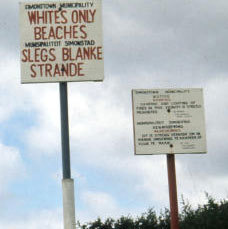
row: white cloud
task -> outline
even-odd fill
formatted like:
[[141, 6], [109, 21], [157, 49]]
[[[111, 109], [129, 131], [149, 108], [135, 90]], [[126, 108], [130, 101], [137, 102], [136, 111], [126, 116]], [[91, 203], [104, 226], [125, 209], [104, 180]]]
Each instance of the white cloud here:
[[117, 219], [121, 217], [121, 216], [125, 216], [129, 215], [133, 217], [136, 217], [142, 214], [142, 212], [146, 210], [139, 207], [141, 206], [134, 205], [133, 207], [125, 204], [125, 205], [121, 203], [112, 195], [106, 192], [100, 191], [91, 191], [87, 190], [82, 193], [81, 198], [84, 203], [84, 208], [82, 209], [77, 210], [77, 202], [76, 205], [76, 217], [80, 222], [81, 223], [86, 223], [91, 222], [97, 219], [98, 217], [102, 219], [103, 221], [109, 218]]
[[0, 144], [0, 153], [1, 157], [0, 164], [0, 203], [1, 201], [0, 216], [1, 220], [6, 211], [5, 209], [9, 209], [13, 206], [18, 205], [16, 204], [20, 201], [16, 198], [16, 190], [10, 188], [13, 183], [20, 180], [26, 176], [26, 173], [25, 166], [20, 153], [19, 150], [14, 147], [6, 146], [1, 143]]
[[17, 74], [14, 68], [18, 69], [18, 63], [13, 59], [6, 59], [5, 61], [0, 63], [0, 65], [1, 73], [3, 77], [0, 78], [0, 94], [1, 98], [0, 103], [0, 122], [4, 121], [10, 118], [10, 116], [14, 113], [17, 108], [19, 108], [23, 107], [23, 104], [21, 103], [19, 93], [20, 95], [19, 89], [16, 85], [17, 82], [18, 84]]
[[29, 215], [23, 219], [13, 221], [9, 222], [3, 222], [5, 221], [0, 222], [0, 228], [9, 229], [41, 229], [39, 228], [46, 229], [63, 229], [62, 212], [61, 210], [43, 210], [43, 211], [35, 213]]
[[0, 190], [0, 195], [2, 191], [5, 191], [5, 189], [12, 181], [17, 179], [25, 175], [25, 168], [19, 150], [13, 147], [6, 146], [0, 143], [0, 153], [1, 157], [0, 164], [0, 184], [1, 182]]
[[38, 84], [22, 85], [18, 76], [19, 72], [20, 72], [18, 59], [12, 58], [14, 59], [8, 58], [4, 63], [0, 62], [0, 68], [4, 77], [0, 77], [0, 122], [10, 122], [11, 119], [17, 117], [17, 113], [21, 114], [25, 112], [25, 116], [30, 118], [29, 122], [35, 123], [28, 127], [26, 122], [25, 124], [27, 129], [21, 131], [25, 131], [24, 136], [22, 138], [31, 151], [41, 154], [52, 154], [58, 150], [59, 150], [60, 134], [60, 119], [58, 85], [54, 84], [50, 85], [47, 84], [43, 85]]
[[60, 120], [59, 97], [57, 84], [53, 85], [44, 85], [41, 89], [40, 85], [34, 85], [37, 87], [33, 87], [33, 92], [31, 100], [32, 105], [34, 110], [36, 114], [36, 124], [32, 126], [26, 130], [26, 136], [25, 138], [27, 145], [34, 155], [34, 156], [41, 155], [54, 155], [52, 154], [60, 150]]
[[82, 194], [82, 198], [85, 203], [87, 208], [87, 213], [88, 211], [91, 215], [91, 217], [95, 218], [98, 216], [102, 216], [102, 218], [115, 217], [117, 213], [119, 216], [119, 209], [117, 204], [113, 197], [107, 193], [101, 192], [97, 192], [87, 191]]

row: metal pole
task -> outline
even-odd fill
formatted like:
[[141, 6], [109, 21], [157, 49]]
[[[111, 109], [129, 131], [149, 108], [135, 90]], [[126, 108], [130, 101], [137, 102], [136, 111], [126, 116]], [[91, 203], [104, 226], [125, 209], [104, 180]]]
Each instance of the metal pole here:
[[69, 132], [68, 115], [68, 104], [67, 87], [67, 83], [65, 82], [59, 84], [60, 92], [60, 102], [61, 124], [61, 129], [62, 151], [62, 157], [63, 177], [62, 181], [63, 201], [63, 207], [64, 229], [75, 229], [76, 225], [75, 221], [75, 210], [74, 189], [74, 181], [71, 177], [70, 158]]
[[67, 87], [67, 83], [65, 82], [59, 84], [60, 86], [60, 100], [61, 120], [61, 130], [62, 150], [62, 157], [63, 175], [63, 179], [69, 179], [71, 178], [70, 161], [70, 154], [69, 137], [69, 133], [68, 114], [68, 104]]
[[171, 229], [179, 229], [178, 210], [177, 190], [176, 181], [175, 162], [175, 155], [173, 154], [167, 154], [167, 165], [168, 175], [169, 193], [170, 204], [171, 220]]

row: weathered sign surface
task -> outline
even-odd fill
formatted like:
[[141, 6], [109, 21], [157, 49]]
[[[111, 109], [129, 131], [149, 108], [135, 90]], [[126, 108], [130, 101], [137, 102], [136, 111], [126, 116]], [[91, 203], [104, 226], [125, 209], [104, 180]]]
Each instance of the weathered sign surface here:
[[133, 112], [134, 132], [135, 154], [141, 155], [146, 154], [167, 154], [206, 153], [206, 143], [205, 124], [203, 98], [203, 89], [149, 89], [147, 90], [132, 90]]
[[76, 81], [102, 81], [104, 77], [103, 50], [102, 37], [102, 15], [101, 0], [88, 0], [90, 1], [42, 2], [28, 2], [20, 3], [20, 42], [21, 54], [21, 83], [27, 83], [53, 82]]

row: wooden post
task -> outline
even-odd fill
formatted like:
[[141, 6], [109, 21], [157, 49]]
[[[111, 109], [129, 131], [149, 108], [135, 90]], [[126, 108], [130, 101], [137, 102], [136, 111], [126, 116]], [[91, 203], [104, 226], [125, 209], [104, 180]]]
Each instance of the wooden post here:
[[167, 165], [168, 175], [169, 193], [170, 205], [171, 223], [171, 229], [179, 229], [178, 210], [177, 190], [176, 181], [175, 162], [175, 155], [173, 154], [167, 154]]

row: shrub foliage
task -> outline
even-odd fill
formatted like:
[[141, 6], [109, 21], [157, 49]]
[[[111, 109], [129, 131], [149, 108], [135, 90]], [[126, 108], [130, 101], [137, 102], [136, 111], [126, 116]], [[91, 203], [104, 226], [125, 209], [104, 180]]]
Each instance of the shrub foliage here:
[[[222, 200], [218, 202], [214, 199], [207, 195], [207, 203], [203, 205], [198, 205], [198, 208], [193, 208], [188, 202], [182, 201], [182, 206], [181, 211], [179, 215], [179, 219], [180, 229], [228, 229], [228, 200]], [[93, 222], [81, 225], [79, 222], [77, 228], [80, 229], [170, 229], [170, 213], [168, 208], [161, 212], [158, 217], [153, 209], [149, 209], [148, 211], [144, 213], [139, 217], [135, 219], [130, 216], [123, 216], [116, 220], [109, 218], [103, 221], [99, 218]]]

